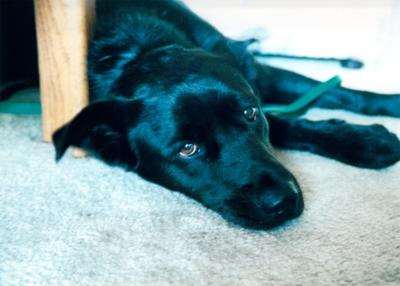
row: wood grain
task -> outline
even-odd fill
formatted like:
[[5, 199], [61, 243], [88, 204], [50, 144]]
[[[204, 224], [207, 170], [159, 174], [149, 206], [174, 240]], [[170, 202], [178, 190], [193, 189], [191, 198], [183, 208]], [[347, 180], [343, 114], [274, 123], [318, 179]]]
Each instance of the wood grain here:
[[35, 0], [35, 11], [39, 59], [40, 89], [42, 108], [43, 140], [50, 143], [53, 131], [68, 121], [82, 109], [88, 102], [87, 63], [86, 59], [89, 39], [91, 34], [91, 30], [94, 26], [95, 0]]

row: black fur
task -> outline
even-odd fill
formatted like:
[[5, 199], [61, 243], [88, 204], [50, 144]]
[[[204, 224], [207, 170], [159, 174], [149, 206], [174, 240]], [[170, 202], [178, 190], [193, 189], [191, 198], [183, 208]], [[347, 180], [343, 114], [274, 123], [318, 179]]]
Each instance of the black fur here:
[[[91, 104], [67, 124], [56, 131], [53, 138], [59, 160], [70, 145], [81, 147], [108, 163], [124, 167], [151, 181], [173, 190], [180, 191], [219, 213], [229, 221], [249, 228], [264, 229], [275, 226], [300, 215], [303, 210], [303, 197], [294, 176], [272, 156], [270, 142], [279, 147], [309, 151], [364, 168], [384, 168], [400, 160], [400, 143], [397, 137], [378, 125], [368, 126], [352, 125], [342, 121], [333, 120], [317, 122], [301, 119], [283, 119], [259, 114], [247, 121], [243, 113], [244, 109], [254, 107], [259, 110], [261, 103], [279, 103], [292, 101], [313, 87], [317, 82], [297, 74], [258, 63], [246, 49], [246, 42], [238, 42], [225, 37], [179, 2], [169, 1], [133, 1], [98, 1], [96, 34], [89, 52], [89, 75]], [[317, 106], [328, 108], [342, 108], [362, 113], [400, 116], [400, 94], [383, 97], [376, 94], [337, 87], [316, 102]], [[179, 152], [186, 143], [196, 144], [201, 148], [190, 158], [180, 157]]]

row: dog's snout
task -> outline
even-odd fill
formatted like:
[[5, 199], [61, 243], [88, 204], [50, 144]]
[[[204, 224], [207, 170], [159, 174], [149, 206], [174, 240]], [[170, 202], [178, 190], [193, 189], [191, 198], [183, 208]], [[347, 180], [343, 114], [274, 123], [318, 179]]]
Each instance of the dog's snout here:
[[271, 216], [282, 217], [282, 219], [289, 219], [295, 217], [301, 210], [298, 209], [302, 207], [300, 201], [301, 200], [300, 191], [296, 188], [295, 190], [290, 184], [286, 187], [274, 188], [273, 189], [265, 190], [262, 195], [259, 199], [261, 209], [260, 211], [264, 213], [265, 216]]
[[278, 190], [279, 191], [269, 191], [260, 199], [261, 207], [263, 210], [267, 215], [271, 214], [273, 215], [277, 214], [278, 215], [283, 214], [290, 205], [293, 204], [293, 198], [290, 197], [286, 192]]
[[[265, 174], [254, 184], [247, 184], [241, 189], [239, 198], [242, 197], [245, 203], [240, 205], [242, 209], [238, 212], [245, 217], [249, 218], [250, 226], [257, 228], [269, 228], [279, 225], [288, 220], [298, 217], [302, 212], [304, 207], [301, 189], [293, 177], [273, 177]], [[242, 210], [246, 210], [245, 214]]]

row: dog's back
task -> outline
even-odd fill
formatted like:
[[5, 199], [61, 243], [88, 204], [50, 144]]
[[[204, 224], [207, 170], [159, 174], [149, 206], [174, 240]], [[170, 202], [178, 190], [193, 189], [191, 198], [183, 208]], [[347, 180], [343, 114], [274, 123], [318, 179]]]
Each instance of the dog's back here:
[[95, 36], [90, 46], [89, 55], [89, 69], [88, 73], [91, 90], [90, 95], [92, 101], [103, 98], [112, 93], [111, 86], [120, 75], [126, 63], [137, 60], [147, 52], [156, 48], [171, 45], [175, 45], [185, 48], [197, 48], [217, 54], [222, 55], [236, 65], [247, 64], [243, 57], [247, 57], [251, 62], [253, 58], [246, 52], [245, 47], [242, 43], [226, 38], [213, 27], [192, 12], [179, 1], [164, 1], [160, 0], [142, 1], [135, 0], [125, 1], [118, 1], [102, 0], [97, 2], [97, 20]]
[[161, 46], [178, 43], [185, 46], [190, 45], [190, 42], [183, 33], [178, 30], [169, 22], [160, 17], [158, 11], [145, 6], [147, 2], [137, 1], [122, 1], [117, 5], [112, 5], [114, 1], [99, 1], [97, 9], [97, 20], [95, 36], [90, 46], [89, 55], [89, 66], [88, 73], [91, 90], [90, 95], [92, 101], [106, 97], [110, 94], [110, 90], [113, 83], [120, 75], [125, 64], [131, 61], [137, 60], [140, 55], [148, 51]]

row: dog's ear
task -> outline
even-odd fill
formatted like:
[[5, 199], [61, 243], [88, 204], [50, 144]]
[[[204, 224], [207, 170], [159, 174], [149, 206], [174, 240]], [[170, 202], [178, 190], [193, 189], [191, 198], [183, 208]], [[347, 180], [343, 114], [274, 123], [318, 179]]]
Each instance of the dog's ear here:
[[135, 168], [137, 161], [137, 157], [128, 140], [128, 131], [132, 129], [137, 123], [142, 104], [140, 101], [133, 101], [112, 99], [112, 100], [99, 101], [90, 105], [85, 108], [68, 123], [57, 130], [53, 135], [53, 141], [56, 151], [56, 160], [59, 161], [69, 146], [74, 146], [79, 147], [109, 164], [120, 165], [130, 168]]
[[234, 58], [236, 63], [242, 71], [244, 75], [249, 82], [250, 83], [254, 82], [257, 77], [257, 72], [256, 63], [254, 57], [248, 50], [248, 46], [256, 40], [250, 39], [246, 41], [239, 41], [228, 39], [226, 43], [227, 47]]

